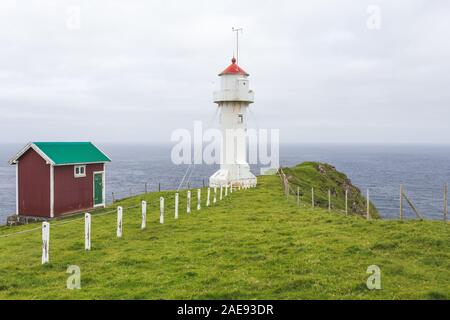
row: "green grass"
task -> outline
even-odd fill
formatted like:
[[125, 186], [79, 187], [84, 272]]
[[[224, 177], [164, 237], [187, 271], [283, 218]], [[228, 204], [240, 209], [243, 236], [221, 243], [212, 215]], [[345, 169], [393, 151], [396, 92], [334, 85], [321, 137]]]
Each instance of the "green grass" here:
[[[343, 173], [338, 171], [332, 166], [326, 163], [312, 162], [305, 162], [291, 168], [283, 168], [291, 186], [291, 193], [296, 193], [299, 187], [301, 201], [311, 205], [312, 201], [312, 188], [314, 188], [314, 200], [315, 205], [324, 208], [328, 208], [328, 191], [331, 190], [331, 208], [337, 210], [345, 211], [345, 191], [348, 190], [348, 213], [357, 214], [362, 216], [366, 216], [367, 210], [367, 204], [366, 195], [361, 193], [361, 190], [352, 184], [349, 178]], [[379, 214], [377, 209], [374, 204], [370, 201], [370, 214], [372, 218], [379, 218]]]
[[[140, 230], [140, 209], [124, 210], [124, 235], [122, 239], [116, 239], [116, 214], [92, 217], [92, 251], [84, 252], [83, 220], [57, 226], [52, 221], [50, 252], [50, 265], [40, 266], [40, 232], [36, 231], [7, 238], [0, 238], [0, 299], [450, 299], [450, 240], [449, 225], [438, 221], [367, 221], [356, 215], [346, 216], [339, 211], [328, 212], [319, 208], [314, 210], [308, 205], [298, 208], [293, 201], [284, 198], [278, 176], [260, 177], [258, 188], [233, 193], [212, 208], [194, 209], [189, 217], [185, 212], [185, 192], [181, 192], [179, 221], [173, 218], [173, 192], [163, 193], [166, 198], [166, 224], [158, 224], [159, 193], [126, 199], [117, 204], [125, 207], [137, 204], [143, 199], [149, 202], [147, 230]], [[371, 291], [366, 288], [367, 266], [377, 264], [382, 272], [382, 290]], [[67, 270], [68, 265], [78, 265], [81, 269], [81, 290], [66, 290]], [[29, 229], [40, 225], [29, 225], [15, 228], [0, 227], [0, 235]], [[194, 192], [193, 205], [197, 201]]]

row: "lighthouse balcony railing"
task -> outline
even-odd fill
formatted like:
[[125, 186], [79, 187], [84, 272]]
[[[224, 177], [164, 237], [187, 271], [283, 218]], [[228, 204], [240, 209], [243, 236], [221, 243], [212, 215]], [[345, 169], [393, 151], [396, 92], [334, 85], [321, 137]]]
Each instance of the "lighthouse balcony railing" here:
[[219, 103], [217, 102], [238, 101], [252, 103], [253, 103], [254, 99], [254, 92], [250, 90], [222, 90], [218, 91], [214, 91], [213, 96], [214, 102]]

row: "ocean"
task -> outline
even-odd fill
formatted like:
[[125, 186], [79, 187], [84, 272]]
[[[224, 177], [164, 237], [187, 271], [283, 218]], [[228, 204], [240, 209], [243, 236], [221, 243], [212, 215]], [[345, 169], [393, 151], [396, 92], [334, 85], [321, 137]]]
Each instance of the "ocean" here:
[[[442, 219], [444, 204], [444, 184], [450, 181], [450, 146], [388, 145], [366, 145], [286, 144], [280, 146], [280, 162], [282, 166], [291, 166], [304, 161], [316, 161], [327, 162], [346, 174], [364, 193], [369, 187], [371, 199], [379, 210], [382, 217], [388, 219], [397, 218], [399, 213], [399, 185], [403, 184], [406, 193], [420, 212], [428, 219]], [[117, 199], [144, 192], [146, 183], [148, 192], [158, 190], [159, 183], [162, 190], [177, 189], [187, 170], [188, 165], [174, 165], [170, 158], [171, 145], [146, 145], [98, 144], [114, 161], [106, 166], [107, 201], [112, 202], [112, 191]], [[4, 224], [7, 217], [15, 212], [15, 168], [7, 162], [24, 145], [0, 145], [0, 224]], [[208, 181], [208, 177], [218, 169], [217, 165], [196, 165], [191, 167], [187, 176], [192, 187], [201, 186]], [[405, 213], [408, 218], [415, 218], [414, 213], [405, 205]], [[253, 166], [252, 171], [258, 175], [260, 170], [259, 166]]]

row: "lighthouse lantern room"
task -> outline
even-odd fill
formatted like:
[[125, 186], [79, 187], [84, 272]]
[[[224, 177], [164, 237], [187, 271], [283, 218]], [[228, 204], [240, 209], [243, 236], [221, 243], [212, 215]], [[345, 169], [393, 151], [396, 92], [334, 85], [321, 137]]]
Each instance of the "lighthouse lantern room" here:
[[254, 92], [250, 90], [248, 78], [249, 74], [239, 67], [233, 56], [232, 64], [219, 74], [221, 78], [221, 89], [213, 93], [214, 101], [220, 109], [220, 126], [222, 134], [222, 138], [220, 152], [220, 170], [210, 177], [210, 187], [230, 185], [255, 186], [257, 182], [257, 178], [250, 172], [250, 167], [247, 161], [247, 129], [246, 125], [247, 121], [247, 111], [250, 104], [254, 102]]

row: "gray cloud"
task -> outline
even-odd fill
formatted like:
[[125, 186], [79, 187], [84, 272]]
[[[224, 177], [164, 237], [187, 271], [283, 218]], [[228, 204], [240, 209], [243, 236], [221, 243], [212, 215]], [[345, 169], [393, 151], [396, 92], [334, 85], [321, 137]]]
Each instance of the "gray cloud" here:
[[[450, 82], [450, 43], [447, 38], [450, 31], [450, 4], [446, 1], [212, 1], [67, 1], [46, 0], [28, 2], [1, 0], [0, 8], [0, 142], [24, 142], [32, 140], [91, 140], [101, 142], [169, 142], [171, 130], [182, 127], [190, 128], [194, 120], [210, 121], [216, 109], [211, 97], [218, 80], [217, 74], [227, 66], [235, 48], [231, 26], [244, 26], [240, 56], [240, 65], [251, 74], [251, 84], [256, 93], [250, 123], [261, 128], [280, 128], [282, 141], [297, 142], [450, 143], [450, 93], [448, 89]], [[381, 7], [381, 30], [369, 30], [366, 25], [368, 4]], [[74, 6], [80, 9], [81, 29], [67, 29], [68, 11]]]

